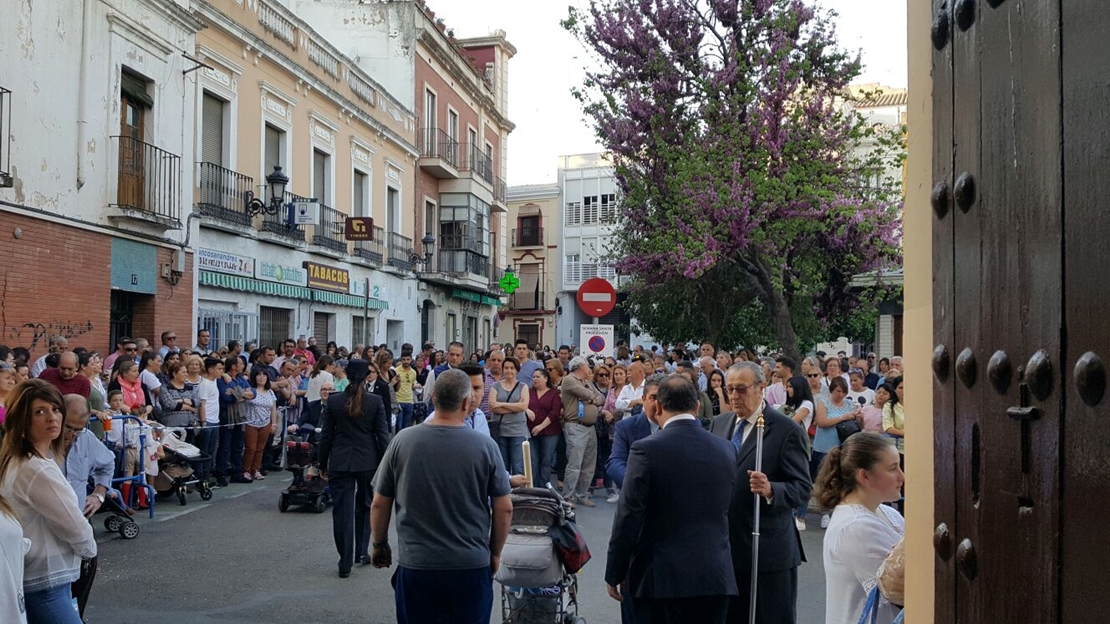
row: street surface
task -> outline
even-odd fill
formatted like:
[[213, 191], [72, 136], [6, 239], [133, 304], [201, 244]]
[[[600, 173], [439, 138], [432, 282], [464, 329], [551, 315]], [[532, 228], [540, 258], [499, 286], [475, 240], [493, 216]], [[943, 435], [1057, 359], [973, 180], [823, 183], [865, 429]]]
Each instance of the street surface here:
[[[155, 519], [136, 516], [142, 532], [135, 540], [125, 540], [103, 528], [103, 514], [97, 516], [94, 526], [99, 539], [99, 570], [85, 616], [89, 623], [144, 624], [154, 621], [166, 624], [236, 624], [248, 622], [302, 624], [315, 622], [388, 624], [396, 621], [389, 571], [356, 565], [349, 579], [337, 577], [337, 557], [332, 540], [330, 507], [323, 515], [297, 507], [284, 514], [278, 512], [279, 493], [291, 481], [289, 474], [272, 472], [264, 482], [214, 490], [214, 499], [203, 503], [194, 493], [185, 507], [172, 498], [158, 503]], [[591, 624], [620, 624], [619, 605], [607, 596], [603, 580], [606, 552], [615, 505], [601, 499], [594, 509], [578, 506], [578, 521], [594, 556], [579, 575], [581, 614]], [[811, 514], [803, 540], [809, 561], [800, 567], [799, 623], [818, 624], [824, 620], [824, 577], [820, 559], [822, 535], [817, 516]], [[495, 584], [494, 622], [500, 622], [500, 586]]]

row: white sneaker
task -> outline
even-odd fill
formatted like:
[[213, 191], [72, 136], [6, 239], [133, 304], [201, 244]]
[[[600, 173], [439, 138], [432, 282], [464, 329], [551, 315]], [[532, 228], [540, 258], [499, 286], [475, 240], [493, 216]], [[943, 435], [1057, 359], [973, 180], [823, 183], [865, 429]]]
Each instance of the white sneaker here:
[[796, 528], [799, 532], [806, 530], [806, 522], [804, 518], [794, 517]]
[[608, 504], [609, 503], [618, 503], [620, 497], [619, 493], [613, 493], [606, 499]]
[[822, 529], [827, 529], [830, 523], [831, 516], [827, 514], [823, 514], [821, 518], [820, 525]]

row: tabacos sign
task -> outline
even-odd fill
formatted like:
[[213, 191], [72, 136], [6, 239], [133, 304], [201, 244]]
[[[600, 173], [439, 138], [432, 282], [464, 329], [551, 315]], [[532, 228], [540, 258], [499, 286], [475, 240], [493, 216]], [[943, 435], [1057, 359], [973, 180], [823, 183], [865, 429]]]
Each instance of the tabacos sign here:
[[303, 266], [308, 275], [308, 286], [316, 289], [348, 294], [350, 289], [350, 278], [348, 270], [306, 261]]

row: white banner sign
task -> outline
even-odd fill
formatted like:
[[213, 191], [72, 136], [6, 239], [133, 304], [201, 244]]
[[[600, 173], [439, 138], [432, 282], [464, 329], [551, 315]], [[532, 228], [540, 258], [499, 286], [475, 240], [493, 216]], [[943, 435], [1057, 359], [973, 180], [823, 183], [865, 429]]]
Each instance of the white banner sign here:
[[614, 344], [614, 325], [594, 325], [582, 324], [580, 327], [580, 337], [581, 353], [585, 355], [594, 355], [609, 356], [613, 355], [615, 351]]
[[254, 277], [254, 259], [224, 252], [200, 248], [196, 254], [196, 261], [198, 269], [247, 277]]

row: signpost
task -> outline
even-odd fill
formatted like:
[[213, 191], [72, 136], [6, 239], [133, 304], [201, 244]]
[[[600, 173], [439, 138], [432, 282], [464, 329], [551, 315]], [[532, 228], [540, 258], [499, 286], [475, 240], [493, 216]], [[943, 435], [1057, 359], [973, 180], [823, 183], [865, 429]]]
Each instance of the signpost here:
[[315, 198], [307, 200], [293, 202], [294, 208], [294, 225], [319, 225], [319, 204]]
[[591, 325], [584, 324], [580, 326], [580, 343], [582, 346], [582, 353], [588, 355], [601, 356], [605, 357], [613, 354], [614, 348], [614, 325], [591, 324]]
[[373, 240], [373, 219], [370, 217], [346, 217], [344, 225], [344, 235], [346, 240], [351, 241], [369, 241]]
[[579, 307], [586, 315], [595, 319], [609, 314], [616, 305], [617, 299], [615, 288], [604, 278], [591, 278], [582, 283], [577, 292], [577, 302]]

